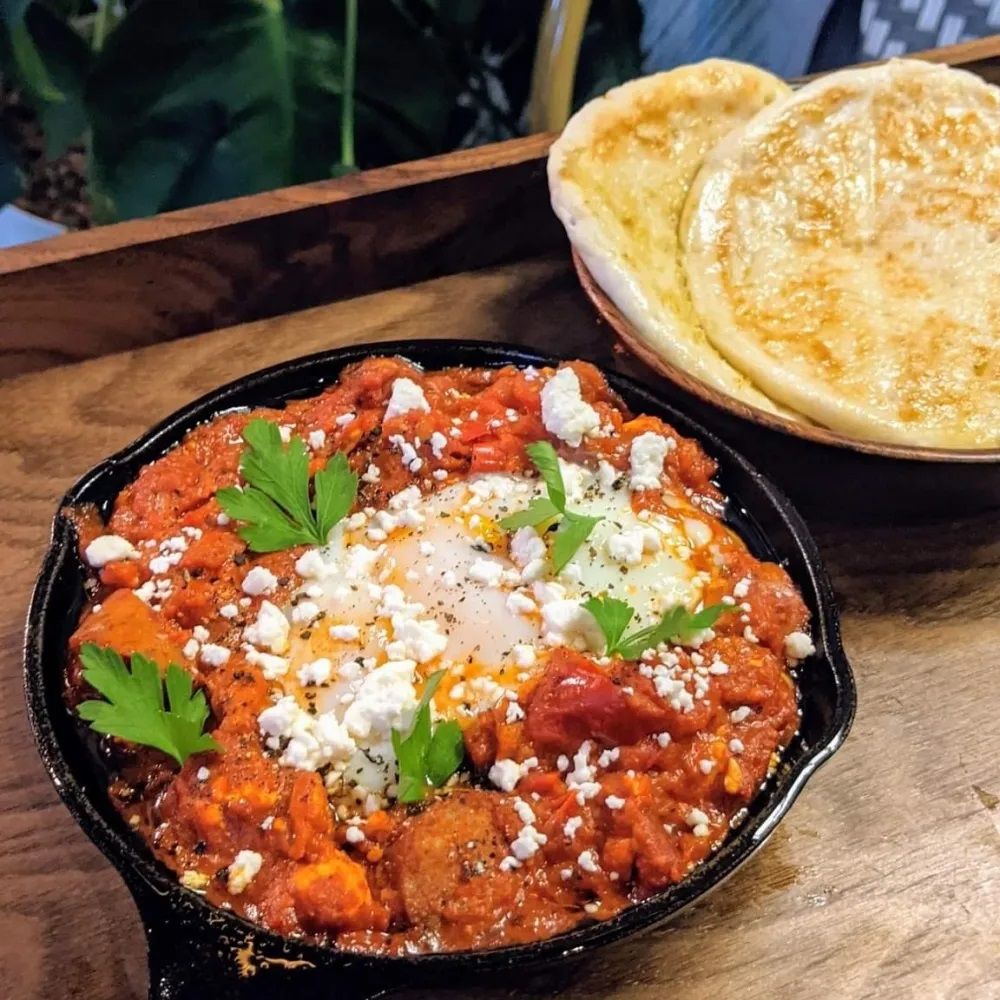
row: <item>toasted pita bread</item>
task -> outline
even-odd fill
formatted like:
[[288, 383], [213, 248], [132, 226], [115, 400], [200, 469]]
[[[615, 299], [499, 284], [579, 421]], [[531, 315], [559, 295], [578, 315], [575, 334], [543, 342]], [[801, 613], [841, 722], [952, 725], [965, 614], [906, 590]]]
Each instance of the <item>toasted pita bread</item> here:
[[780, 79], [751, 66], [722, 60], [710, 60], [629, 82], [588, 103], [573, 116], [549, 153], [548, 174], [553, 207], [591, 274], [647, 344], [663, 358], [706, 383], [750, 404], [772, 412], [781, 410], [727, 362], [709, 342], [691, 305], [680, 257], [678, 227], [689, 188], [706, 153], [725, 135], [776, 99], [792, 93]]
[[987, 448], [1000, 445], [1000, 91], [968, 73], [911, 59], [841, 72], [813, 81], [787, 100], [767, 108], [719, 144], [708, 157], [692, 189], [682, 225], [684, 264], [694, 305], [715, 348], [768, 395], [833, 429], [870, 439], [938, 447]]

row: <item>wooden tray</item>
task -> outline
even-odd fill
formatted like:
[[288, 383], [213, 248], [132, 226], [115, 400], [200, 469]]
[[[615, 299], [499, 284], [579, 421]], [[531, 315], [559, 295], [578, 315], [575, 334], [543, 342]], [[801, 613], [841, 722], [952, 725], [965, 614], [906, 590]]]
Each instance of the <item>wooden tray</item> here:
[[[0, 716], [7, 754], [0, 772], [0, 993], [6, 1000], [121, 999], [143, 996], [145, 971], [140, 923], [123, 885], [62, 808], [34, 754], [20, 692], [20, 644], [24, 611], [57, 499], [78, 475], [182, 403], [244, 372], [322, 348], [358, 342], [436, 336], [501, 340], [583, 357], [642, 376], [637, 364], [616, 354], [575, 280], [561, 229], [548, 208], [543, 159], [550, 138], [536, 137], [75, 235], [0, 254], [0, 562], [13, 592], [0, 610]], [[1000, 731], [996, 719], [1000, 648], [1000, 533], [996, 514], [962, 519], [916, 527], [845, 527], [810, 519], [842, 600], [846, 644], [858, 676], [861, 708], [848, 744], [810, 787], [765, 851], [710, 901], [661, 931], [600, 955], [566, 983], [518, 984], [521, 995], [625, 999], [793, 996], [802, 1000], [923, 997], [986, 997], [1000, 994]], [[1000, 79], [1000, 38], [930, 54]], [[510, 996], [509, 988], [455, 983], [454, 998]]]

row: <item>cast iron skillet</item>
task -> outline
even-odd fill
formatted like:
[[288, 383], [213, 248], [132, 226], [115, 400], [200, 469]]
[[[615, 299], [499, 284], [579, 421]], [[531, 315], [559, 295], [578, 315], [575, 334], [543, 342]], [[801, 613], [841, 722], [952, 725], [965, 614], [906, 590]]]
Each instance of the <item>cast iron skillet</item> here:
[[[537, 943], [483, 952], [383, 958], [352, 954], [279, 937], [204, 902], [200, 896], [181, 887], [122, 821], [106, 795], [107, 774], [83, 728], [66, 710], [62, 698], [67, 644], [84, 598], [84, 573], [69, 520], [58, 513], [25, 628], [25, 683], [29, 714], [39, 751], [52, 780], [77, 822], [120, 872], [137, 903], [148, 939], [151, 999], [160, 1000], [260, 998], [294, 994], [297, 1000], [371, 1000], [401, 987], [473, 984], [516, 968], [520, 983], [528, 969], [565, 962], [668, 919], [718, 885], [761, 847], [812, 774], [837, 750], [848, 732], [857, 702], [853, 677], [842, 648], [832, 590], [813, 541], [799, 516], [780, 492], [722, 442], [630, 380], [608, 373], [608, 381], [634, 411], [656, 414], [700, 441], [719, 462], [718, 482], [730, 501], [727, 518], [758, 556], [782, 561], [801, 590], [812, 615], [817, 652], [800, 670], [802, 727], [785, 754], [785, 763], [761, 791], [740, 828], [685, 881], [606, 920]], [[360, 346], [318, 354], [251, 374], [194, 401], [85, 475], [66, 495], [61, 506], [90, 502], [107, 515], [116, 496], [144, 465], [162, 455], [196, 425], [225, 410], [240, 406], [279, 405], [289, 399], [313, 395], [336, 378], [344, 366], [374, 354], [399, 354], [428, 368], [457, 365], [554, 364], [553, 358], [502, 346], [456, 341], [419, 341]]]

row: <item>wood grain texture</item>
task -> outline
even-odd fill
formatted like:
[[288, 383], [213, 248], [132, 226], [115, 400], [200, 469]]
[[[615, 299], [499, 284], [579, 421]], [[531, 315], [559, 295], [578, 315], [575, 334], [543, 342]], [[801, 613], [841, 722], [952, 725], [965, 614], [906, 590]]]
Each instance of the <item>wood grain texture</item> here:
[[54, 365], [120, 351], [361, 294], [533, 255], [563, 245], [563, 231], [549, 209], [543, 159], [551, 137], [540, 135], [438, 157], [78, 233], [0, 253], [0, 379]]
[[[583, 968], [548, 985], [463, 983], [432, 993], [435, 998], [559, 996], [565, 1000], [702, 1000], [710, 998], [826, 1000], [977, 1000], [1000, 996], [1000, 733], [996, 722], [1000, 648], [1000, 535], [996, 516], [903, 528], [842, 528], [812, 524], [841, 599], [847, 648], [857, 673], [861, 709], [848, 743], [811, 784], [767, 847], [710, 899], [659, 931], [592, 957]], [[80, 473], [191, 398], [247, 371], [307, 352], [367, 340], [445, 336], [512, 341], [616, 364], [616, 357], [573, 279], [568, 259], [560, 256], [448, 278], [17, 378], [0, 385], [0, 406], [8, 418], [0, 428], [0, 557], [11, 592], [0, 613], [0, 724], [5, 735], [6, 759], [0, 771], [0, 995], [6, 1000], [135, 1000], [145, 991], [144, 949], [139, 920], [117, 875], [73, 823], [47, 782], [28, 734], [20, 687], [21, 622], [57, 499]], [[408, 1000], [430, 1000], [431, 992], [410, 992]]]

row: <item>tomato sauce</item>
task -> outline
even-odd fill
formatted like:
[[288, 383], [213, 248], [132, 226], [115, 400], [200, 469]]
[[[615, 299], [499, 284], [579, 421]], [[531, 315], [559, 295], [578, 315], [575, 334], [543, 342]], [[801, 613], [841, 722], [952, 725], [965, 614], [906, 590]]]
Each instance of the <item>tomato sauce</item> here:
[[[716, 518], [725, 502], [712, 480], [716, 465], [699, 446], [653, 416], [632, 416], [592, 365], [570, 363], [607, 433], [572, 449], [545, 431], [538, 397], [547, 371], [455, 369], [423, 374], [401, 359], [374, 358], [354, 366], [318, 397], [290, 402], [286, 408], [227, 413], [196, 429], [121, 492], [107, 526], [90, 510], [73, 510], [82, 552], [99, 534], [118, 534], [139, 549], [140, 558], [110, 562], [97, 572], [96, 587], [72, 641], [66, 696], [71, 706], [92, 694], [81, 678], [78, 651], [85, 641], [183, 665], [206, 692], [212, 713], [209, 729], [223, 750], [195, 755], [179, 767], [159, 752], [110, 741], [117, 769], [109, 791], [126, 819], [188, 887], [274, 931], [382, 954], [494, 947], [531, 941], [603, 918], [683, 878], [721, 842], [754, 796], [798, 726], [797, 695], [783, 639], [806, 625], [808, 612], [783, 568], [758, 561]], [[349, 819], [331, 807], [320, 773], [281, 766], [262, 742], [256, 718], [269, 703], [269, 684], [241, 651], [240, 633], [261, 602], [240, 589], [249, 568], [263, 565], [279, 579], [273, 602], [292, 594], [298, 549], [262, 555], [251, 552], [219, 508], [215, 492], [238, 481], [242, 428], [256, 416], [271, 419], [303, 437], [320, 430], [325, 438], [310, 451], [313, 472], [338, 450], [363, 477], [357, 506], [383, 508], [388, 498], [416, 481], [426, 493], [478, 472], [530, 472], [525, 443], [550, 439], [564, 458], [592, 464], [600, 457], [625, 471], [632, 439], [650, 429], [674, 440], [663, 472], [669, 489], [635, 494], [636, 504], [670, 512], [669, 493], [688, 497], [717, 542], [699, 556], [713, 573], [704, 603], [722, 600], [740, 580], [741, 614], [725, 615], [699, 650], [676, 648], [677, 670], [694, 678], [718, 658], [727, 664], [690, 707], [678, 708], [659, 693], [648, 662], [602, 662], [569, 648], [557, 648], [517, 694], [523, 717], [509, 722], [505, 704], [483, 712], [466, 725], [467, 774], [419, 806], [393, 805], [367, 816], [363, 842], [351, 840]], [[397, 433], [428, 440], [436, 431], [448, 442], [415, 473], [404, 466], [388, 440]], [[420, 383], [430, 409], [384, 419], [392, 382], [403, 375]], [[529, 815], [543, 847], [517, 867], [503, 864]], [[242, 850], [254, 850], [264, 862], [244, 890], [231, 893], [230, 866]], [[209, 667], [184, 655], [194, 635], [234, 650], [225, 663]], [[512, 793], [496, 787], [485, 776], [500, 759], [528, 767]], [[179, 559], [164, 558], [163, 539], [186, 538]], [[601, 794], [581, 799], [579, 781], [592, 772]]]

